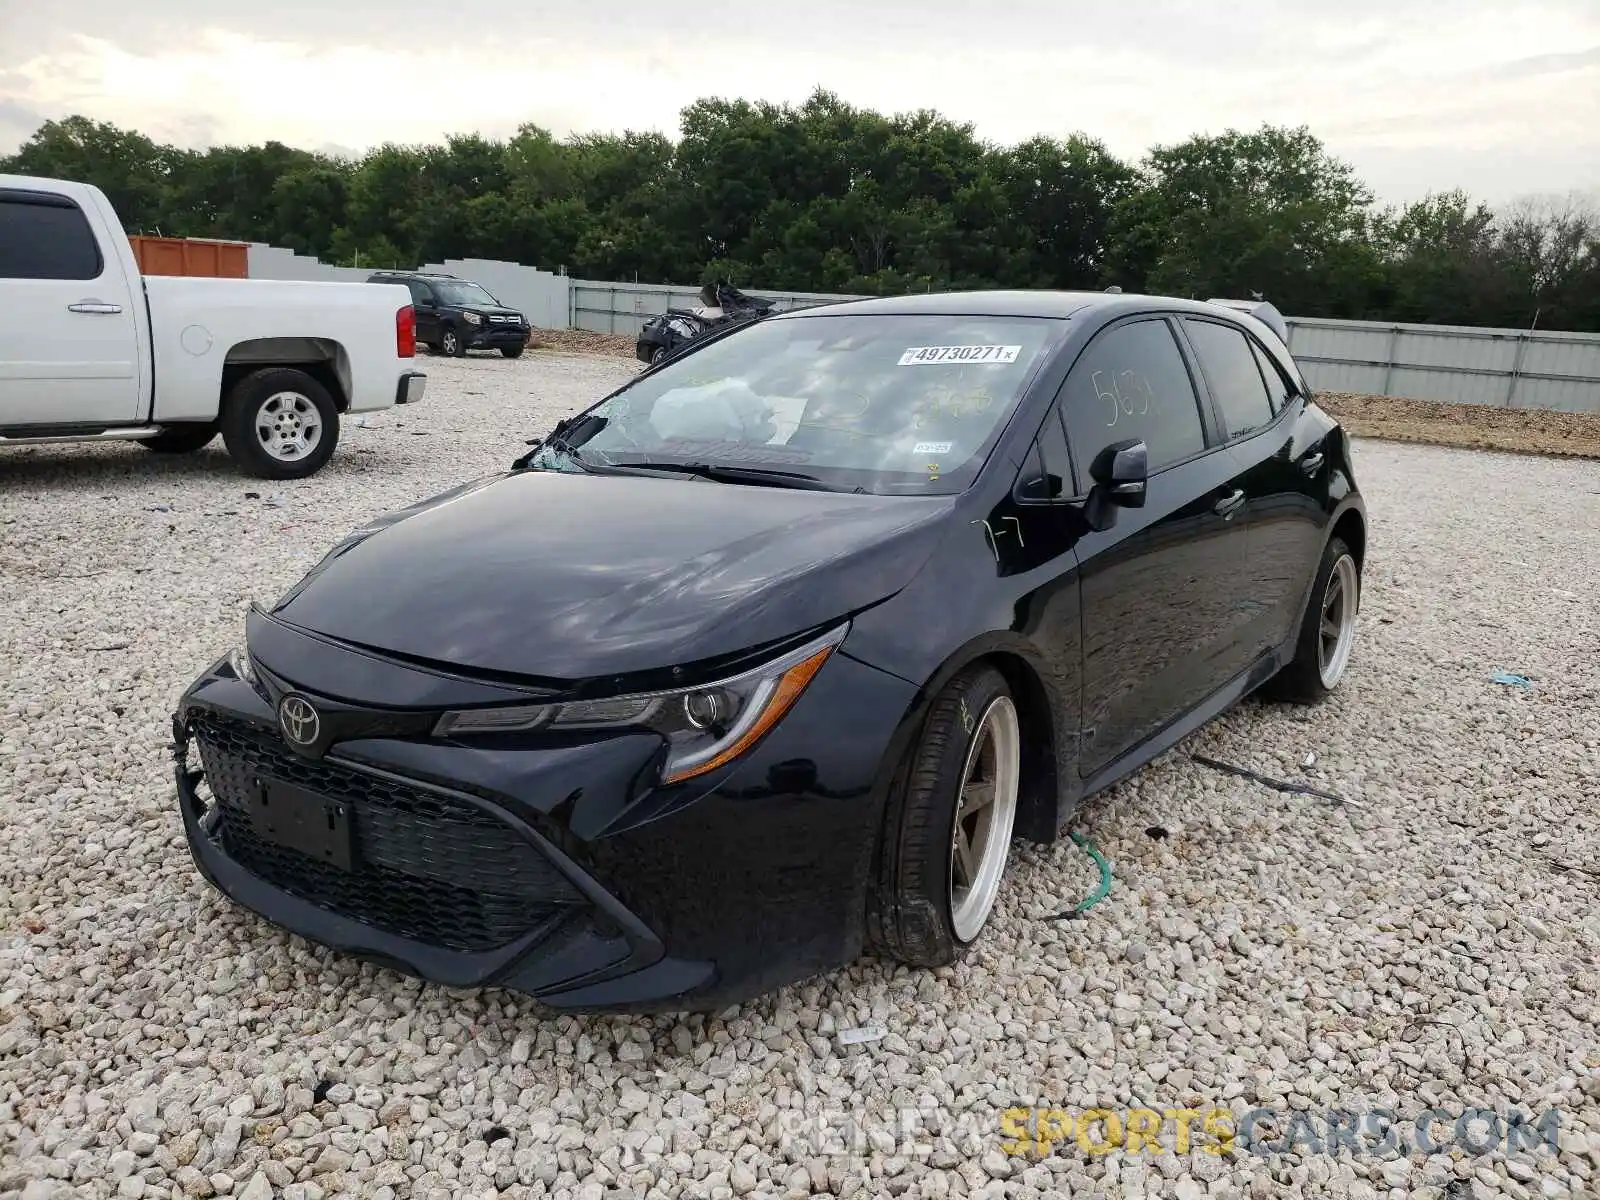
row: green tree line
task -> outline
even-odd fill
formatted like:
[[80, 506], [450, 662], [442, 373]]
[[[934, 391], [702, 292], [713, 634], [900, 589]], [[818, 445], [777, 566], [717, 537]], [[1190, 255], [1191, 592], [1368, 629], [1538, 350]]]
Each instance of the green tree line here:
[[798, 107], [710, 97], [685, 108], [677, 141], [656, 133], [582, 134], [560, 139], [530, 123], [506, 140], [459, 134], [435, 145], [384, 145], [352, 160], [268, 143], [189, 151], [81, 115], [44, 123], [0, 171], [86, 180], [106, 190], [130, 231], [262, 241], [346, 265], [401, 266], [468, 257], [511, 260], [589, 278], [696, 284], [721, 275], [746, 288], [877, 294], [976, 287], [1105, 288], [1195, 296], [1263, 296], [1291, 315], [1600, 331], [1600, 216], [1580, 203], [1530, 199], [1499, 213], [1455, 190], [1404, 206], [1378, 207], [1369, 188], [1307, 130], [1266, 126], [1157, 146], [1138, 162], [1121, 160], [1092, 136], [1039, 137], [1001, 147], [933, 111], [880, 115], [820, 90]]

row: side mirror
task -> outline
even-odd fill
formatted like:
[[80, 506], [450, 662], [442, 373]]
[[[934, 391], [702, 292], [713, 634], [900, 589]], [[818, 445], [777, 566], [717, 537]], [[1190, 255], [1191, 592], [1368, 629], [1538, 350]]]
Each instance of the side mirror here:
[[1093, 484], [1086, 507], [1086, 516], [1092, 528], [1103, 531], [1114, 525], [1116, 508], [1139, 508], [1145, 506], [1148, 478], [1148, 449], [1143, 439], [1130, 439], [1107, 446], [1094, 458], [1089, 471]]

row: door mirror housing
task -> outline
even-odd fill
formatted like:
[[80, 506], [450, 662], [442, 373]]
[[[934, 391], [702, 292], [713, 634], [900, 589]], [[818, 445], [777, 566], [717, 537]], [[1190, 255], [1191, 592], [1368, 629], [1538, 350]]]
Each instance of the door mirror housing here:
[[1092, 461], [1089, 472], [1093, 485], [1087, 502], [1085, 515], [1093, 529], [1104, 530], [1114, 525], [1116, 508], [1139, 508], [1145, 505], [1148, 482], [1148, 447], [1142, 439], [1129, 439], [1106, 446]]

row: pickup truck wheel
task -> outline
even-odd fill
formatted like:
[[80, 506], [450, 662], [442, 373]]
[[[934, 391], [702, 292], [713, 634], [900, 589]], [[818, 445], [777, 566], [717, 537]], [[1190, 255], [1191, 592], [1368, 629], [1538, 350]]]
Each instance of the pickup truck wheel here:
[[444, 355], [452, 357], [463, 357], [466, 353], [465, 343], [458, 331], [453, 328], [447, 327], [441, 332], [440, 350]]
[[339, 427], [337, 408], [327, 390], [309, 374], [293, 368], [264, 368], [239, 380], [226, 399], [221, 426], [226, 448], [246, 472], [260, 478], [283, 480], [304, 478], [317, 472], [329, 459], [337, 446]]
[[141, 440], [141, 444], [149, 451], [160, 454], [186, 454], [196, 452], [210, 443], [216, 437], [217, 427], [215, 423], [205, 422], [169, 426], [153, 437]]

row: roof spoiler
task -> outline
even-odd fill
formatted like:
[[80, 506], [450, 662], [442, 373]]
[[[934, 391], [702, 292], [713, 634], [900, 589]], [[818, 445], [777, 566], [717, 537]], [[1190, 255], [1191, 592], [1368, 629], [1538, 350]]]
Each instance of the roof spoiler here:
[[1287, 344], [1289, 336], [1287, 324], [1281, 313], [1271, 304], [1263, 300], [1238, 300], [1214, 298], [1206, 302], [1242, 312], [1260, 321], [1275, 333], [1280, 340]]

